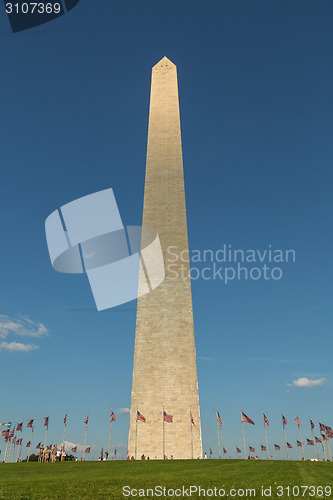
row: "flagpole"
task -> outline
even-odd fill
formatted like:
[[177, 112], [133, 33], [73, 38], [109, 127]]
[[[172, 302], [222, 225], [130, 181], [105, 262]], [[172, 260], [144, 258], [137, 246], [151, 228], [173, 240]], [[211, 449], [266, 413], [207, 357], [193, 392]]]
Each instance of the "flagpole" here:
[[307, 452], [308, 455], [309, 461], [311, 457], [310, 456], [309, 448], [308, 444], [308, 440], [307, 442], [306, 440]]
[[[303, 442], [301, 434], [300, 425], [297, 424], [298, 426], [300, 437], [302, 449], [303, 457], [304, 461], [305, 459], [305, 455]], [[298, 415], [296, 412], [296, 414], [298, 420]]]
[[326, 442], [327, 452], [328, 457], [328, 461], [330, 461], [330, 455], [328, 445], [328, 440], [325, 432], [324, 438], [325, 437], [324, 441]]
[[[322, 443], [325, 459], [327, 462], [327, 456], [325, 448], [325, 443], [324, 443], [325, 439], [326, 441], [328, 440], [323, 438], [323, 436], [319, 420], [318, 418], [318, 423], [320, 431], [320, 434], [322, 439]], [[328, 451], [328, 445], [327, 447], [327, 453]], [[324, 437], [326, 438], [326, 436]], [[326, 435], [326, 432], [325, 433]], [[327, 446], [327, 443], [326, 444]]]
[[263, 418], [264, 427], [265, 435], [266, 442], [267, 452], [267, 459], [269, 459], [269, 451], [267, 438], [266, 427], [264, 415], [264, 411], [262, 408]]
[[241, 416], [242, 429], [243, 437], [244, 452], [244, 456], [246, 460], [246, 450], [245, 439], [244, 428], [242, 416], [242, 409], [240, 406]]
[[193, 458], [193, 438], [192, 427], [193, 423], [192, 422], [192, 418], [191, 405], [190, 406], [190, 418], [191, 434], [191, 446], [192, 460]]
[[7, 452], [7, 450], [9, 438], [8, 437], [6, 444], [5, 452], [4, 457], [4, 464], [6, 462]]
[[165, 458], [165, 429], [164, 412], [164, 404], [163, 407], [163, 411], [162, 415], [163, 421], [163, 461]]
[[[66, 413], [64, 421], [64, 428], [63, 439], [62, 452], [65, 448], [65, 436], [66, 432], [67, 418], [68, 411], [66, 411]], [[61, 456], [60, 459], [61, 461]]]
[[13, 446], [12, 439], [14, 438], [11, 438], [10, 441], [9, 456], [9, 460], [8, 462], [10, 463], [12, 459], [12, 450]]
[[108, 455], [108, 459], [109, 461], [110, 451], [111, 437], [112, 421], [111, 416], [113, 412], [113, 407], [111, 407], [110, 422], [109, 434], [109, 438]]
[[88, 407], [87, 414], [86, 424], [85, 435], [84, 441], [83, 458], [83, 462], [85, 459], [85, 454], [86, 444], [87, 430], [89, 414], [89, 409]]
[[[17, 450], [16, 463], [18, 462], [18, 458], [20, 447], [19, 449], [19, 445], [18, 444]], [[21, 433], [22, 435], [22, 432]]]
[[298, 456], [298, 459], [300, 462], [300, 458], [299, 447], [296, 439], [296, 444]]
[[[10, 444], [8, 452], [9, 458], [8, 462], [10, 463], [11, 459], [12, 445], [12, 436], [9, 440], [9, 444]], [[15, 431], [16, 424], [15, 422], [13, 429]]]
[[[14, 438], [13, 445], [15, 446], [12, 446], [12, 455], [11, 460], [15, 461], [14, 460], [15, 452], [16, 440], [16, 436], [13, 436], [13, 440]], [[16, 428], [16, 425], [15, 426]]]
[[329, 455], [330, 461], [332, 461], [332, 453], [329, 441], [330, 437], [329, 439], [327, 431], [325, 428], [326, 440], [326, 442]]
[[[326, 462], [327, 460], [326, 450], [325, 448], [323, 435], [322, 435], [320, 431], [321, 440], [322, 448], [323, 448], [323, 452], [325, 459]], [[318, 422], [319, 424], [319, 419]]]
[[322, 433], [321, 432], [320, 423], [318, 418], [317, 421], [318, 419], [318, 424], [319, 426], [321, 439], [322, 443], [323, 451], [325, 458], [326, 462], [327, 461], [327, 457], [325, 447], [325, 445]]
[[218, 442], [219, 455], [219, 459], [221, 459], [221, 455], [220, 442], [219, 427], [218, 414], [218, 410], [216, 405], [216, 410], [217, 426]]
[[290, 459], [289, 456], [288, 448], [287, 444], [286, 433], [285, 428], [283, 414], [281, 409], [282, 422], [283, 424], [283, 429], [284, 433], [285, 443], [287, 458], [288, 460]]
[[[8, 459], [8, 463], [10, 463], [10, 455], [12, 442], [11, 444], [11, 438], [9, 438], [8, 441], [9, 445], [8, 446], [8, 453], [7, 451]], [[7, 461], [7, 456], [6, 459]]]
[[21, 441], [20, 448], [18, 448], [17, 453], [17, 457], [16, 461], [21, 458], [22, 445], [23, 441], [23, 431], [24, 421], [24, 417], [22, 423], [21, 435], [21, 439], [20, 437]]
[[47, 435], [48, 433], [49, 419], [50, 414], [48, 414], [47, 426], [45, 435], [44, 448], [44, 455], [43, 459], [45, 457], [46, 447]]
[[332, 453], [329, 440], [330, 438], [328, 434], [328, 432], [326, 427], [325, 425], [325, 429], [326, 439], [327, 447], [329, 455], [330, 461], [332, 461]]
[[137, 406], [136, 419], [136, 427], [135, 444], [135, 461], [137, 458], [137, 439], [138, 423], [138, 408]]
[[324, 440], [322, 434], [321, 436], [321, 441], [323, 449], [324, 457], [325, 457], [325, 461], [327, 461], [327, 457], [325, 448], [324, 444]]
[[30, 444], [28, 452], [27, 462], [29, 462], [30, 453], [31, 447], [33, 436], [35, 421], [36, 417], [35, 415], [33, 422], [32, 431], [31, 433]]
[[10, 460], [12, 460], [10, 461], [14, 460], [15, 451], [16, 441], [16, 436], [13, 437], [14, 440], [12, 448], [12, 455]]
[[313, 438], [314, 445], [315, 447], [315, 451], [317, 460], [319, 460], [318, 452], [317, 447], [316, 441], [312, 425], [311, 423], [312, 421], [310, 417], [309, 415], [309, 417], [311, 430]]

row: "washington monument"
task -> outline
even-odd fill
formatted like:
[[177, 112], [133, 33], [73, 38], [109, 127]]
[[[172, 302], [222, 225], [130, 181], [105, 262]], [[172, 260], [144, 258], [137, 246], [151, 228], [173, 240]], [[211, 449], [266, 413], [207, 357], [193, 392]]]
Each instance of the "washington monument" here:
[[[192, 303], [191, 284], [189, 276], [189, 262], [184, 260], [188, 255], [188, 240], [178, 93], [177, 72], [176, 66], [165, 57], [152, 68], [152, 72], [143, 217], [142, 225], [154, 228], [158, 233], [165, 263], [165, 281], [154, 290], [138, 299], [136, 326], [128, 455], [139, 459], [143, 454], [151, 459], [173, 458], [177, 459], [202, 458], [202, 447]], [[164, 421], [164, 411], [173, 417], [172, 423]], [[138, 413], [144, 417], [146, 421], [138, 420]]]

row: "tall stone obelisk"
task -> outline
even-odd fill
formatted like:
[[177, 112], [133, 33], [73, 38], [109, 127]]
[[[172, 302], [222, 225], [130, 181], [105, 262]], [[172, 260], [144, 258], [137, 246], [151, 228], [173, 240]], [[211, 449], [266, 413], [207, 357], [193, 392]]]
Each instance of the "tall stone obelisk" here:
[[[180, 123], [177, 75], [176, 66], [165, 57], [152, 68], [151, 92], [143, 215], [143, 226], [153, 227], [158, 233], [164, 257], [166, 277], [162, 284], [154, 290], [138, 299], [133, 374], [129, 440], [128, 452], [130, 457], [140, 458], [142, 454], [151, 459], [163, 459], [163, 452], [169, 458], [202, 458], [201, 430], [192, 306], [191, 283], [189, 275], [187, 221], [186, 214]], [[163, 423], [163, 408], [166, 413], [173, 416], [173, 423]], [[146, 422], [137, 421], [137, 410], [145, 417]]]

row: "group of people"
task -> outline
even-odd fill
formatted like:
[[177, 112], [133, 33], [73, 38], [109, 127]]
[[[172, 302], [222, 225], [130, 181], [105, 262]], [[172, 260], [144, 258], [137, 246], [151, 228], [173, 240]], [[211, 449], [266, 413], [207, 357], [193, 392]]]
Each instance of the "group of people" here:
[[[150, 460], [150, 457], [148, 456], [146, 457], [143, 453], [141, 456], [141, 460]], [[127, 459], [128, 460], [135, 460], [135, 457], [133, 456], [130, 458], [128, 454]], [[169, 458], [165, 455], [164, 454], [164, 459], [166, 460]], [[174, 459], [173, 455], [171, 455], [170, 458], [172, 460]]]
[[39, 462], [49, 462], [51, 461], [53, 463], [57, 461], [65, 461], [66, 457], [66, 453], [64, 447], [60, 447], [58, 448], [56, 444], [52, 447], [53, 446], [47, 446], [44, 450], [44, 446], [42, 444], [39, 450], [38, 459]]
[[108, 450], [107, 452], [106, 450], [105, 453], [102, 447], [100, 457], [99, 456], [99, 461], [101, 461], [108, 460], [109, 454]]

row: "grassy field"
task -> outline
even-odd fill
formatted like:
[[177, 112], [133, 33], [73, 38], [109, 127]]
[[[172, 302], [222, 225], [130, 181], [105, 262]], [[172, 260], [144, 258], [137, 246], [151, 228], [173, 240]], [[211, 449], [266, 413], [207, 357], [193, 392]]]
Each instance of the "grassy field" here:
[[[114, 499], [136, 498], [134, 495], [123, 496], [123, 487], [128, 486], [132, 489], [140, 490], [160, 486], [167, 490], [185, 487], [185, 492], [177, 491], [178, 496], [170, 492], [159, 496], [144, 492], [137, 491], [137, 498], [207, 498], [212, 492], [206, 491], [206, 496], [193, 491], [191, 496], [185, 496], [190, 494], [190, 485], [213, 490], [213, 495], [208, 498], [222, 498], [218, 493], [219, 488], [225, 490], [225, 498], [272, 498], [290, 498], [324, 498], [333, 500], [333, 494], [328, 491], [307, 490], [302, 497], [302, 488], [299, 495], [296, 488], [292, 493], [292, 487], [311, 486], [330, 486], [333, 493], [333, 463], [270, 461], [216, 460], [198, 460], [193, 461], [136, 461], [84, 462], [42, 463], [0, 464], [0, 498], [8, 500], [17, 499]], [[262, 495], [262, 486], [266, 489], [272, 487], [272, 492], [266, 491], [266, 496]], [[218, 491], [214, 497], [214, 487]], [[284, 492], [278, 486], [284, 486]], [[256, 489], [247, 492], [246, 489]], [[289, 493], [286, 487], [290, 486]]]

